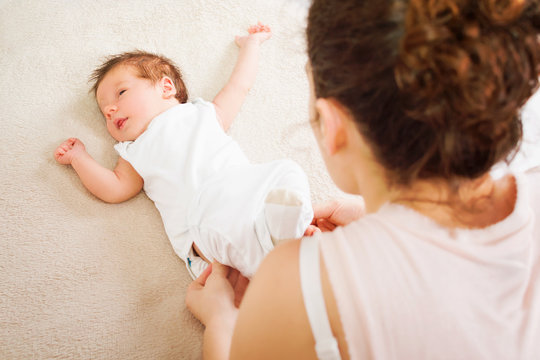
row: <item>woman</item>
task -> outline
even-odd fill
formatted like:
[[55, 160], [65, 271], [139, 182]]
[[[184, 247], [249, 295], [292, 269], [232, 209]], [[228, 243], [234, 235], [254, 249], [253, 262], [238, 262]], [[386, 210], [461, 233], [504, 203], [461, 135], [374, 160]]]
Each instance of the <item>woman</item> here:
[[522, 138], [519, 110], [538, 86], [540, 11], [538, 1], [499, 0], [396, 1], [314, 0], [309, 13], [307, 33], [309, 62], [307, 69], [312, 88], [312, 126], [326, 164], [335, 183], [346, 192], [364, 195], [366, 215], [360, 218], [360, 208], [339, 202], [315, 209], [314, 225], [320, 224], [323, 229], [349, 224], [277, 247], [265, 260], [241, 299], [247, 282], [237, 272], [217, 263], [190, 286], [186, 302], [191, 311], [205, 324], [204, 351], [205, 358], [294, 359], [310, 358], [449, 359], [532, 359], [540, 355], [540, 191], [536, 185], [540, 180], [540, 169], [493, 179], [489, 172], [493, 165], [512, 156]]

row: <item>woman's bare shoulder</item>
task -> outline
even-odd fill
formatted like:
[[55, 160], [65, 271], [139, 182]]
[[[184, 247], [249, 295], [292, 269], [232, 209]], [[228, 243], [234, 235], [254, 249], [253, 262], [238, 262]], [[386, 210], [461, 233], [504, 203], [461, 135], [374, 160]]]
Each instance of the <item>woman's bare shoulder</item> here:
[[231, 358], [247, 358], [268, 359], [283, 358], [308, 359], [316, 358], [311, 330], [304, 306], [300, 283], [298, 260], [300, 240], [293, 240], [279, 246], [270, 253], [265, 259], [251, 282], [241, 305], [231, 349]]
[[[301, 287], [299, 269], [299, 262], [300, 240], [293, 240], [279, 246], [266, 257], [252, 281], [242, 303], [232, 343], [231, 358], [243, 358], [272, 359], [278, 358], [305, 359], [316, 359], [315, 343], [305, 308]], [[335, 300], [326, 271], [324, 262], [321, 262], [321, 277], [323, 292], [332, 331], [337, 338], [342, 358], [348, 359], [347, 347]]]

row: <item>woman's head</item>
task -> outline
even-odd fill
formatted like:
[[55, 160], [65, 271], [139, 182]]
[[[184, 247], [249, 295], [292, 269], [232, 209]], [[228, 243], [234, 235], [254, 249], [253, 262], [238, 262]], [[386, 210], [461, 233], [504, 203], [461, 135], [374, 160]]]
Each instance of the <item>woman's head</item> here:
[[438, 0], [391, 0], [369, 1], [347, 0], [314, 0], [309, 13], [307, 33], [308, 49], [316, 98], [334, 98], [349, 111], [365, 141], [369, 144], [376, 159], [385, 169], [390, 182], [406, 186], [417, 179], [443, 178], [448, 180], [477, 178], [487, 172], [493, 164], [508, 157], [518, 145], [521, 138], [521, 123], [518, 111], [534, 91], [538, 83], [540, 52], [537, 36], [540, 30], [540, 10], [538, 1], [502, 0]]

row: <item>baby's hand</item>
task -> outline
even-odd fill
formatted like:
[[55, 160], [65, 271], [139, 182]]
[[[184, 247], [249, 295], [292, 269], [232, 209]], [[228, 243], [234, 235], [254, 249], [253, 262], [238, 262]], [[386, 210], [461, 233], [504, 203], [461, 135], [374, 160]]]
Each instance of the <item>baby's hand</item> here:
[[54, 153], [54, 157], [58, 163], [65, 165], [71, 164], [74, 158], [85, 152], [86, 152], [84, 144], [80, 140], [76, 138], [70, 138], [58, 146]]
[[271, 38], [272, 35], [270, 27], [268, 25], [264, 25], [259, 21], [257, 25], [253, 25], [248, 28], [249, 35], [245, 36], [236, 36], [235, 39], [236, 44], [241, 48], [249, 41], [254, 41], [258, 44], [260, 44], [267, 40]]

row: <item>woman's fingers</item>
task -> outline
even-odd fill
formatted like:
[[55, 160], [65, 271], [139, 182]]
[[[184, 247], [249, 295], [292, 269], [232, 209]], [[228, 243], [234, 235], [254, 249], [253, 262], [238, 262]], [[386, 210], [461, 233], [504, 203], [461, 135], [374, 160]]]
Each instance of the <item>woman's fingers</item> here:
[[226, 278], [227, 278], [231, 269], [229, 266], [221, 264], [221, 263], [215, 261], [211, 263], [212, 267], [212, 273], [217, 274], [215, 275], [220, 276]]
[[332, 231], [338, 226], [332, 222], [323, 218], [321, 219], [317, 219], [317, 226], [322, 232], [331, 231]]
[[339, 206], [339, 202], [334, 200], [330, 201], [327, 201], [323, 203], [315, 205], [313, 208], [314, 212], [314, 220], [319, 219], [321, 218], [326, 219], [330, 218], [334, 212]]
[[234, 287], [235, 299], [235, 305], [238, 309], [242, 301], [250, 281], [248, 278], [240, 274], [236, 283]]
[[239, 271], [235, 269], [231, 269], [229, 272], [228, 277], [228, 279], [232, 287], [235, 288], [237, 282], [240, 276], [240, 272]]
[[201, 286], [203, 286], [205, 285], [208, 278], [212, 272], [213, 264], [209, 264], [207, 268], [200, 274], [198, 278], [194, 280], [195, 283]]
[[308, 225], [308, 226], [304, 234], [304, 236], [312, 236], [316, 233], [321, 231], [321, 230], [317, 225], [317, 221], [315, 218], [312, 223], [313, 224]]

